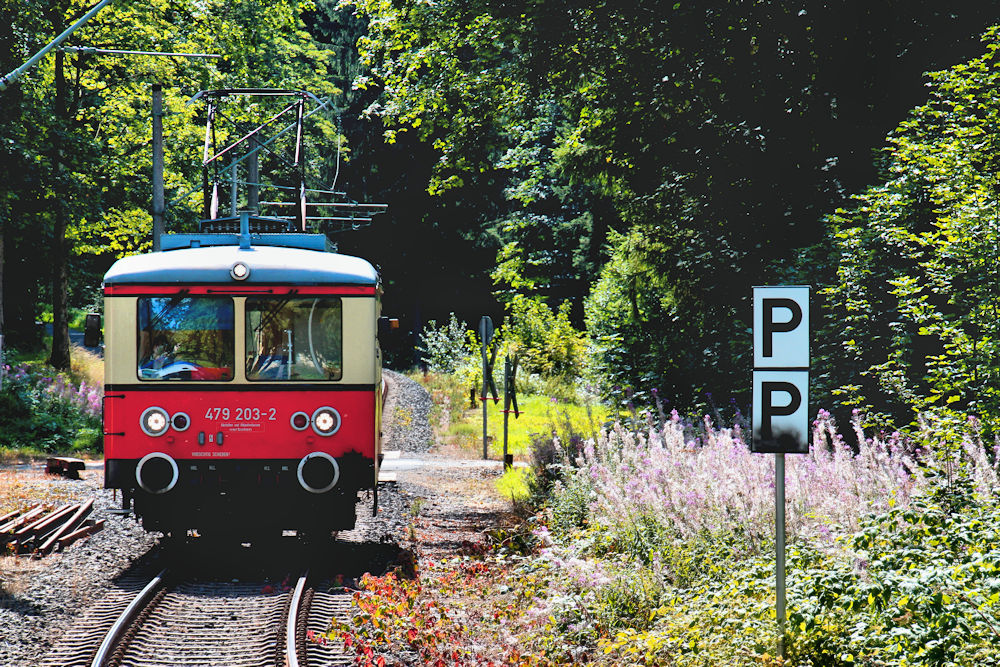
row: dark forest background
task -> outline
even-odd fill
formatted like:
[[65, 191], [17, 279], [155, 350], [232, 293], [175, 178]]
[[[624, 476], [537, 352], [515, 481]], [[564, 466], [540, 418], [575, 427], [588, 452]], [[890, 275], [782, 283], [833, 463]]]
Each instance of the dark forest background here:
[[[419, 335], [431, 320], [443, 324], [452, 312], [472, 326], [487, 313], [525, 344], [548, 350], [536, 360], [537, 371], [587, 376], [610, 399], [650, 401], [653, 388], [679, 409], [749, 399], [749, 299], [753, 284], [810, 284], [814, 287], [813, 401], [843, 413], [862, 408], [873, 422], [907, 423], [924, 410], [1000, 415], [998, 360], [997, 159], [996, 32], [998, 2], [662, 2], [419, 0], [119, 1], [75, 34], [69, 44], [124, 49], [220, 53], [220, 61], [57, 52], [0, 95], [0, 203], [3, 333], [15, 348], [42, 345], [37, 321], [50, 317], [64, 328], [67, 308], [99, 308], [100, 277], [117, 256], [150, 248], [150, 89], [155, 82], [166, 87], [168, 199], [199, 185], [201, 108], [185, 103], [197, 90], [239, 86], [301, 88], [334, 97], [335, 107], [311, 142], [314, 175], [332, 179], [338, 142], [343, 154], [337, 179], [353, 199], [390, 205], [369, 227], [335, 236], [341, 252], [363, 256], [379, 267], [386, 285], [385, 313], [402, 320], [402, 332], [386, 342], [392, 364], [403, 369], [420, 362]], [[3, 0], [0, 6], [0, 71], [12, 71], [91, 6], [77, 0]], [[169, 229], [187, 229], [197, 217], [194, 207], [182, 202], [170, 210]], [[551, 332], [569, 332], [581, 345], [561, 348]], [[58, 334], [50, 360], [66, 364]]]

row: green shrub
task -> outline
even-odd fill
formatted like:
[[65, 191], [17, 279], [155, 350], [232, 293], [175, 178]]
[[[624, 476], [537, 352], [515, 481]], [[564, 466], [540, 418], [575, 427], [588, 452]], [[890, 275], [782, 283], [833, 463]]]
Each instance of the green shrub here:
[[78, 431], [73, 441], [72, 446], [73, 451], [79, 452], [83, 451], [90, 452], [100, 451], [103, 441], [102, 433], [98, 428], [84, 427]]
[[[566, 391], [582, 373], [586, 346], [585, 335], [574, 328], [569, 317], [571, 304], [565, 301], [555, 312], [539, 297], [529, 297], [517, 294], [507, 304], [507, 316], [504, 323], [503, 334], [513, 353], [519, 356], [521, 368], [528, 373], [555, 380], [554, 385]], [[574, 390], [569, 397], [575, 397]]]
[[661, 578], [646, 567], [625, 567], [617, 570], [609, 582], [599, 589], [595, 605], [595, 615], [602, 628], [609, 630], [624, 628], [632, 628], [638, 630], [649, 629], [655, 617], [649, 611], [659, 608], [667, 595], [667, 590]]
[[427, 365], [427, 370], [433, 373], [454, 374], [466, 366], [470, 365], [474, 356], [474, 351], [470, 348], [468, 336], [469, 330], [465, 323], [458, 320], [454, 313], [451, 313], [447, 324], [438, 326], [435, 320], [429, 321], [420, 335], [420, 345], [418, 349], [422, 354], [421, 361]]
[[586, 481], [583, 475], [569, 475], [555, 485], [550, 502], [550, 511], [552, 519], [551, 526], [557, 533], [568, 534], [575, 530], [586, 526], [590, 512], [590, 504], [592, 500], [592, 488]]
[[505, 471], [503, 475], [495, 481], [495, 485], [500, 495], [511, 500], [514, 504], [525, 503], [531, 496], [531, 471], [526, 468], [511, 467]]

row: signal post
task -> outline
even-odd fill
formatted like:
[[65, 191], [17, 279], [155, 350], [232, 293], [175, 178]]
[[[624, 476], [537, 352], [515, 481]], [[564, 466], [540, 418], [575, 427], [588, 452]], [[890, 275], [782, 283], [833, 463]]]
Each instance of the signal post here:
[[785, 453], [808, 454], [809, 314], [809, 286], [769, 286], [753, 288], [753, 320], [754, 366], [752, 382], [752, 452], [775, 454], [776, 613], [778, 628], [778, 656], [784, 657], [784, 636], [786, 620], [785, 585]]

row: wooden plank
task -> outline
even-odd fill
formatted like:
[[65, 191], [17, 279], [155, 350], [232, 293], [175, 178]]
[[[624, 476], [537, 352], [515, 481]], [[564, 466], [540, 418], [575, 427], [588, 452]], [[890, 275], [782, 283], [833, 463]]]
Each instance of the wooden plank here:
[[10, 521], [6, 524], [0, 527], [0, 544], [1, 544], [13, 538], [13, 533], [22, 526], [34, 520], [46, 510], [43, 505], [36, 505], [19, 517]]
[[14, 535], [16, 539], [20, 540], [44, 532], [56, 522], [63, 518], [67, 517], [75, 508], [78, 508], [78, 504], [68, 504], [60, 508], [15, 531]]
[[0, 526], [1, 526], [10, 520], [21, 514], [21, 510], [14, 510], [4, 515], [0, 516]]
[[91, 511], [94, 503], [94, 499], [90, 499], [80, 507], [66, 523], [50, 537], [42, 543], [38, 549], [42, 554], [47, 553], [56, 545], [57, 540], [61, 537], [74, 531], [80, 522], [82, 522]]
[[88, 521], [86, 525], [69, 534], [62, 537], [58, 540], [59, 550], [63, 549], [79, 539], [102, 530], [106, 521], [105, 519], [100, 519], [93, 522]]

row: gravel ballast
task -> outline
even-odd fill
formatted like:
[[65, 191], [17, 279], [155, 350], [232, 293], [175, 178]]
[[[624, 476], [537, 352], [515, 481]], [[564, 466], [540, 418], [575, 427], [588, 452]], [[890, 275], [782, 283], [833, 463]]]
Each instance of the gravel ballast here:
[[[59, 503], [95, 500], [92, 519], [106, 519], [104, 530], [72, 545], [62, 552], [39, 559], [9, 556], [0, 557], [0, 665], [11, 667], [35, 667], [70, 628], [82, 612], [105, 595], [113, 582], [136, 561], [157, 549], [159, 534], [147, 534], [133, 517], [115, 514], [110, 511], [120, 507], [111, 490], [103, 489], [103, 472], [100, 468], [85, 470], [80, 481], [42, 475], [43, 464], [37, 463], [31, 470], [18, 471], [17, 482], [43, 498], [56, 497]], [[389, 391], [383, 417], [384, 429], [383, 449], [414, 453], [428, 452], [433, 438], [428, 420], [431, 407], [430, 398], [420, 385], [400, 374], [385, 371]], [[379, 484], [379, 515], [372, 517], [370, 495], [363, 495], [357, 508], [358, 522], [356, 529], [340, 536], [342, 540], [374, 544], [401, 543], [410, 521], [408, 495], [400, 492], [397, 484]]]

